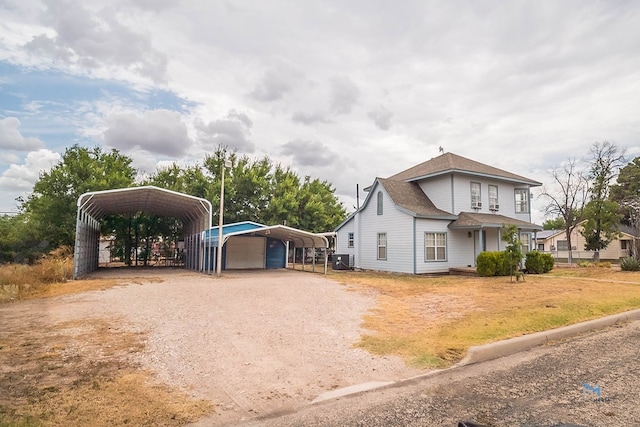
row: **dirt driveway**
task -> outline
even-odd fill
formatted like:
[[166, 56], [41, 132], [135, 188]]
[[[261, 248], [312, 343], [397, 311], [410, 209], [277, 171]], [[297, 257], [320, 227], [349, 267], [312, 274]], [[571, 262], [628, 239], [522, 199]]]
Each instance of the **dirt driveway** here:
[[[216, 405], [216, 414], [201, 425], [222, 424], [244, 420], [276, 411], [291, 409], [306, 404], [321, 394], [334, 389], [367, 382], [397, 380], [421, 373], [405, 366], [399, 358], [374, 356], [351, 346], [360, 338], [362, 316], [375, 305], [375, 297], [364, 295], [319, 275], [286, 270], [227, 273], [222, 279], [178, 270], [164, 270], [159, 274], [152, 270], [143, 278], [137, 270], [133, 279], [130, 271], [113, 269], [96, 272], [97, 277], [118, 276], [129, 285], [49, 299], [44, 306], [52, 323], [86, 319], [106, 319], [127, 330], [146, 333], [146, 348], [133, 356], [136, 362], [155, 373], [162, 382], [185, 391], [194, 397], [208, 399]], [[2, 311], [28, 310], [28, 304], [43, 304], [29, 301], [7, 307]]]

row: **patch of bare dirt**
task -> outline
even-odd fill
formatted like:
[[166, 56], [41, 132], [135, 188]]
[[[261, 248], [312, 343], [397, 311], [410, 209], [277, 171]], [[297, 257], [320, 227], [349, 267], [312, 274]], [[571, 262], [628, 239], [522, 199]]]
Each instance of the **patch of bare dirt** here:
[[[214, 415], [201, 421], [201, 425], [226, 424], [238, 422], [276, 411], [289, 410], [305, 405], [326, 391], [371, 381], [391, 381], [415, 375], [421, 371], [407, 367], [400, 358], [375, 356], [353, 346], [360, 338], [362, 317], [377, 303], [373, 295], [363, 295], [320, 275], [287, 270], [228, 273], [221, 279], [180, 270], [149, 271], [146, 276], [117, 269], [99, 271], [93, 279], [115, 280], [129, 285], [46, 299], [19, 302], [0, 306], [0, 320], [12, 325], [1, 338], [13, 342], [10, 352], [0, 351], [1, 374], [23, 392], [22, 400], [35, 409], [47, 396], [46, 387], [94, 387], [92, 382], [83, 383], [83, 378], [105, 378], [95, 385], [95, 391], [112, 393], [134, 380], [137, 373], [148, 373], [161, 384], [191, 397], [190, 415], [206, 412], [196, 399], [205, 399], [215, 408]], [[162, 425], [180, 424], [191, 418], [176, 410], [166, 410], [158, 415]], [[28, 366], [19, 361], [20, 353], [13, 350], [25, 343], [33, 342], [34, 353], [30, 356]], [[16, 394], [7, 394], [0, 404], [6, 415], [18, 406]], [[22, 375], [30, 371], [32, 376], [19, 383], [6, 375]], [[65, 406], [73, 413], [75, 403]], [[126, 401], [119, 404], [126, 407], [134, 404]]]

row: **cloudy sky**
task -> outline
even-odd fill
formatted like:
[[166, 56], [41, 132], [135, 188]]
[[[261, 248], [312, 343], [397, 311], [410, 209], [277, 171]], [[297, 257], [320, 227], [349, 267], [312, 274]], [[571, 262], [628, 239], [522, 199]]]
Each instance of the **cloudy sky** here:
[[[583, 156], [595, 141], [613, 141], [632, 157], [640, 155], [640, 1], [437, 1], [311, 0], [307, 1], [129, 0], [0, 0], [0, 212], [15, 211], [15, 198], [28, 193], [41, 172], [57, 162], [67, 146], [74, 144], [115, 148], [132, 157], [141, 173], [175, 161], [192, 164], [221, 143], [250, 156], [268, 156], [300, 173], [330, 180], [349, 211], [355, 203], [355, 187], [369, 185], [376, 176], [386, 177], [437, 155], [439, 148], [548, 183], [550, 169], [569, 158]], [[540, 221], [544, 200], [534, 199], [534, 220]]]

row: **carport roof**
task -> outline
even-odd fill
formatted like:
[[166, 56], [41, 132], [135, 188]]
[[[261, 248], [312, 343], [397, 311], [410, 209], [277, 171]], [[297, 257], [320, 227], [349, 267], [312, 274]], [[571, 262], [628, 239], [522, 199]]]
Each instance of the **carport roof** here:
[[[305, 231], [282, 225], [267, 226], [262, 224], [247, 221], [242, 223], [228, 224], [223, 225], [223, 241], [229, 237], [245, 235], [252, 236], [268, 237], [285, 241], [293, 242], [296, 247], [304, 247], [309, 248], [313, 247], [320, 248], [328, 248], [328, 241], [326, 237], [322, 235]], [[218, 242], [218, 227], [214, 227], [207, 232], [207, 242], [214, 247]]]
[[209, 220], [205, 222], [210, 225], [211, 211], [211, 203], [204, 199], [153, 186], [142, 186], [126, 188], [91, 192], [85, 193], [78, 198], [78, 207], [98, 220], [110, 215], [128, 213], [143, 212], [189, 220], [193, 220], [204, 216]]

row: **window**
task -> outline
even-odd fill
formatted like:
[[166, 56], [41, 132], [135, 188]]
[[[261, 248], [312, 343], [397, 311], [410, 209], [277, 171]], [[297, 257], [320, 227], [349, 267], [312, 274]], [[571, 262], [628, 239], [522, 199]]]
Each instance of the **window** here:
[[490, 210], [495, 211], [499, 210], [498, 193], [498, 187], [495, 185], [490, 185], [488, 186], [489, 194], [489, 208]]
[[354, 246], [354, 234], [353, 232], [349, 232], [348, 235], [348, 246], [349, 248], [353, 248]]
[[526, 255], [530, 250], [530, 234], [528, 233], [522, 233], [524, 234], [520, 234], [521, 248], [523, 254]]
[[377, 259], [380, 260], [386, 260], [387, 258], [387, 237], [386, 233], [378, 233], [377, 238]]
[[545, 247], [544, 243], [538, 243], [537, 249], [540, 251], [544, 252], [545, 251]]
[[515, 189], [515, 213], [529, 213], [529, 189]]
[[446, 237], [446, 233], [425, 232], [425, 261], [446, 261], [446, 252], [447, 254], [446, 245], [447, 241]]
[[620, 240], [620, 246], [621, 250], [627, 250], [628, 248], [628, 241], [626, 240]]
[[380, 190], [377, 194], [377, 215], [383, 215], [383, 194]]
[[480, 183], [475, 182], [471, 182], [471, 206], [473, 209], [477, 209], [481, 208], [482, 204], [481, 203], [481, 187]]
[[568, 244], [567, 240], [558, 240], [557, 243], [557, 250], [560, 251], [568, 251]]

